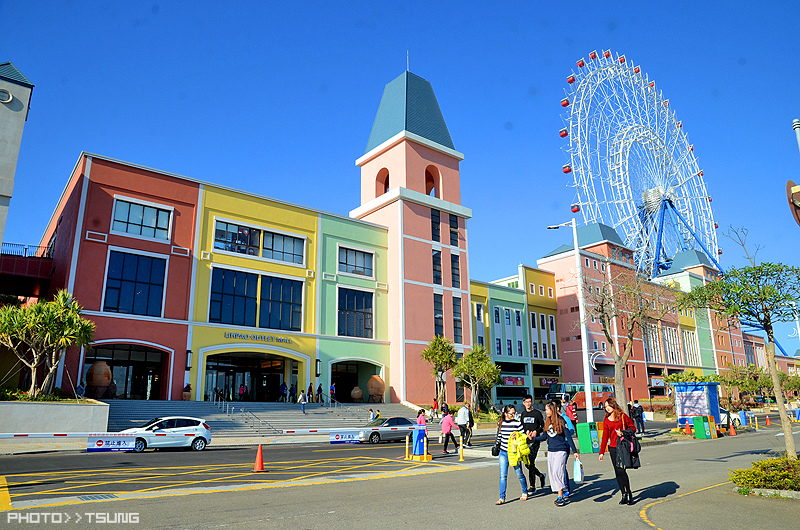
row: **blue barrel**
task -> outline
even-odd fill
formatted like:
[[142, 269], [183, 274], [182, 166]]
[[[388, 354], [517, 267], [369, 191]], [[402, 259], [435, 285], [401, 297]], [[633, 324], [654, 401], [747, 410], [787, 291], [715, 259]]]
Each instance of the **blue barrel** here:
[[417, 456], [425, 454], [424, 449], [424, 442], [426, 435], [426, 433], [424, 429], [413, 430], [412, 439], [412, 454]]
[[747, 416], [747, 412], [745, 411], [739, 411], [739, 415], [740, 423], [743, 427], [748, 425]]
[[798, 408], [794, 410], [795, 415], [795, 419], [796, 421], [800, 421], [800, 408]]

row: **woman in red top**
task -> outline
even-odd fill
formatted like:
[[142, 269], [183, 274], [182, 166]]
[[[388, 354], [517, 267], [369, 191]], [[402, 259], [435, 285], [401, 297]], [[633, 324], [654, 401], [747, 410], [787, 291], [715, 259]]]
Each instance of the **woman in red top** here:
[[629, 478], [625, 469], [617, 467], [616, 459], [617, 445], [617, 441], [622, 435], [622, 431], [626, 429], [635, 429], [634, 423], [628, 415], [624, 413], [622, 409], [614, 398], [608, 398], [604, 403], [606, 414], [604, 421], [603, 434], [600, 446], [599, 460], [603, 462], [603, 457], [607, 444], [616, 476], [616, 477], [622, 496], [621, 504], [633, 505], [632, 493], [630, 487]]

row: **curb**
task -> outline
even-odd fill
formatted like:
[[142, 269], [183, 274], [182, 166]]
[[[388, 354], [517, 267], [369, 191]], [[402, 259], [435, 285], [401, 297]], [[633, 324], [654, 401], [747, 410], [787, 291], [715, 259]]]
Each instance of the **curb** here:
[[740, 488], [738, 485], [733, 488], [733, 492], [740, 493], [740, 489], [746, 489], [750, 491], [749, 496], [779, 497], [785, 499], [800, 500], [800, 491], [767, 489], [759, 488]]

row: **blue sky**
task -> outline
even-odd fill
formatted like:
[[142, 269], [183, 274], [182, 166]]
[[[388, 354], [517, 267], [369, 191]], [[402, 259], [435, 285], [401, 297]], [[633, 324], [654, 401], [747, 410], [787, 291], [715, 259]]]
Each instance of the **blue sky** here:
[[[405, 70], [408, 50], [411, 71], [431, 81], [456, 148], [466, 156], [461, 166], [462, 202], [474, 211], [469, 227], [471, 278], [488, 281], [514, 273], [519, 262], [529, 264], [570, 238], [567, 231], [546, 231], [545, 226], [569, 220], [574, 193], [560, 169], [567, 160], [558, 131], [563, 125], [560, 102], [575, 62], [595, 49], [623, 53], [656, 81], [694, 146], [720, 227], [747, 227], [760, 259], [800, 266], [799, 229], [789, 213], [785, 195], [786, 179], [800, 180], [800, 155], [791, 124], [800, 114], [797, 28], [800, 24], [800, 9], [796, 1], [748, 2], [441, 2], [232, 2], [0, 1], [0, 62], [11, 60], [35, 85], [17, 168], [15, 188], [5, 234], [6, 242], [36, 244], [79, 154], [83, 150], [344, 215], [359, 204], [359, 170], [353, 163], [364, 151], [384, 86]], [[723, 267], [744, 264], [743, 252], [721, 237]], [[780, 328], [789, 352], [800, 345], [792, 324]]]

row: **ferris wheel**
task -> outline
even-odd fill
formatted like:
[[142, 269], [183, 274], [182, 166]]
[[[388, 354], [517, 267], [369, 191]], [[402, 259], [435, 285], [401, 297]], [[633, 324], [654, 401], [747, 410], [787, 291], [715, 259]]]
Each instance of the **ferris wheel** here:
[[669, 268], [675, 253], [694, 248], [705, 253], [722, 272], [716, 258], [720, 253], [711, 206], [711, 197], [708, 193], [693, 148], [669, 104], [641, 68], [628, 62], [624, 55], [594, 51], [577, 62], [577, 68], [567, 77], [568, 89], [561, 105], [569, 111], [559, 135], [568, 141], [566, 148], [571, 161], [562, 168], [564, 173], [573, 175], [577, 198], [573, 211], [581, 210], [586, 224], [601, 223], [613, 227], [633, 253], [633, 259], [639, 271], [652, 277]]

